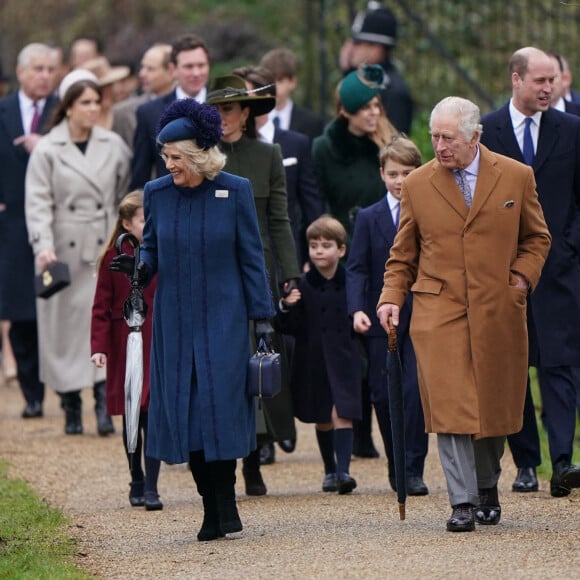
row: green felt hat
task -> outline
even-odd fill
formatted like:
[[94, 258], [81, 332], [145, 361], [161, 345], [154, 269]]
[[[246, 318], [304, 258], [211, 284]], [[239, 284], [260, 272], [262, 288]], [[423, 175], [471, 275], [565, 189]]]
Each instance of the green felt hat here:
[[339, 90], [340, 101], [344, 109], [349, 113], [354, 114], [375, 96], [384, 88], [385, 76], [383, 69], [380, 65], [371, 65], [363, 64], [356, 69], [345, 76], [340, 85]]
[[212, 105], [222, 104], [234, 102], [239, 102], [243, 107], [250, 106], [250, 115], [255, 116], [264, 115], [273, 109], [275, 105], [275, 98], [271, 96], [258, 95], [259, 89], [252, 91], [247, 89], [244, 79], [236, 75], [226, 75], [214, 78], [210, 91], [207, 96], [206, 103]]

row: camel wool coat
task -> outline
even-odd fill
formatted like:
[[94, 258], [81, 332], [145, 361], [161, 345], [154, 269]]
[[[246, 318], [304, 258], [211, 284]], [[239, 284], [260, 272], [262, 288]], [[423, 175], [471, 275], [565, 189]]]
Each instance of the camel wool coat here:
[[90, 387], [96, 382], [105, 380], [105, 369], [97, 369], [90, 361], [90, 337], [91, 309], [96, 286], [96, 261], [115, 224], [118, 200], [127, 192], [130, 167], [130, 149], [117, 134], [99, 127], [93, 127], [84, 155], [71, 139], [66, 118], [40, 140], [31, 155], [26, 177], [26, 221], [29, 238], [35, 256], [42, 250], [53, 249], [58, 260], [69, 264], [71, 284], [48, 299], [37, 299], [37, 310], [41, 380], [58, 392], [68, 392]]
[[433, 160], [410, 174], [403, 184], [400, 227], [386, 265], [383, 288], [378, 304], [393, 303], [402, 306], [407, 291], [413, 291], [413, 308], [410, 331], [417, 358], [420, 391], [427, 433], [470, 434], [478, 438], [501, 436], [521, 430], [528, 368], [526, 309], [527, 291], [515, 288], [514, 272], [523, 275], [532, 289], [537, 285], [551, 240], [537, 196], [532, 168], [479, 146], [480, 165], [471, 208], [467, 207], [452, 172]]

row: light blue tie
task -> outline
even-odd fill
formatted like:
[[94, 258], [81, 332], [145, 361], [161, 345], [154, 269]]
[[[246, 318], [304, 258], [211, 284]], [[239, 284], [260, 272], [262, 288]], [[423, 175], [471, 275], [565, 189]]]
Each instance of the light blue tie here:
[[525, 122], [524, 134], [523, 139], [523, 153], [524, 161], [527, 165], [532, 166], [534, 159], [534, 148], [532, 136], [530, 127], [532, 122], [532, 117], [526, 117]]
[[458, 178], [457, 181], [459, 188], [464, 198], [466, 204], [468, 208], [471, 207], [472, 201], [472, 195], [470, 187], [467, 179], [465, 170], [458, 170], [455, 172]]

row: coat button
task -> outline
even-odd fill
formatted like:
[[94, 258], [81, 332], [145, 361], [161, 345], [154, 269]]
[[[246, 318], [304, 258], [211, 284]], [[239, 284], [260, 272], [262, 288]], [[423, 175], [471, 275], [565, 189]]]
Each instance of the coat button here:
[[72, 203], [69, 207], [69, 210], [73, 212], [75, 211], [75, 207]]
[[74, 248], [76, 244], [75, 241], [71, 241], [70, 240], [69, 245], [72, 249], [73, 246]]
[[99, 245], [101, 245], [105, 242], [103, 240], [99, 238], [97, 241], [98, 246]]
[[98, 210], [102, 209], [103, 206], [102, 203], [98, 203], [97, 202], [96, 207]]

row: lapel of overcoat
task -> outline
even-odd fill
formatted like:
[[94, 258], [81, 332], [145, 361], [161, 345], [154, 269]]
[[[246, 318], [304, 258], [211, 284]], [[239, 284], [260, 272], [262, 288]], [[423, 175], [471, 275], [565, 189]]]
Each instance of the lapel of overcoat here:
[[51, 132], [51, 137], [54, 142], [61, 145], [57, 154], [60, 160], [63, 165], [78, 173], [79, 177], [88, 182], [93, 188], [95, 193], [101, 195], [103, 184], [102, 172], [106, 163], [109, 158], [109, 151], [111, 144], [103, 135], [98, 127], [93, 128], [91, 135], [88, 142], [85, 154], [83, 154], [70, 138], [67, 122], [64, 121]]
[[533, 167], [534, 173], [537, 173], [551, 155], [554, 147], [560, 138], [560, 129], [559, 131], [560, 121], [559, 116], [553, 110], [549, 109], [542, 114], [538, 139], [537, 151], [534, 158]]
[[493, 190], [499, 178], [500, 174], [499, 170], [495, 167], [496, 163], [492, 156], [490, 151], [484, 146], [479, 143], [480, 157], [480, 162], [475, 191], [473, 195], [473, 202], [471, 208], [467, 208], [460, 190], [451, 171], [443, 167], [437, 162], [434, 165], [434, 171], [431, 181], [436, 190], [444, 197], [451, 206], [466, 222], [466, 227], [474, 220]]
[[373, 211], [373, 234], [376, 232], [383, 237], [385, 242], [390, 246], [392, 246], [396, 233], [396, 230], [391, 213], [388, 209], [388, 202], [384, 197]]

